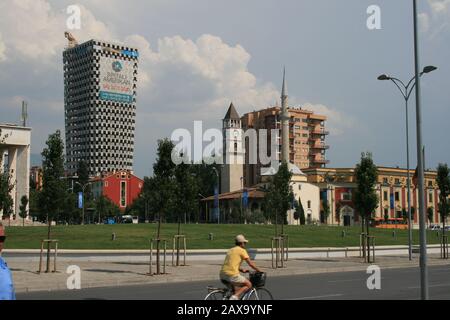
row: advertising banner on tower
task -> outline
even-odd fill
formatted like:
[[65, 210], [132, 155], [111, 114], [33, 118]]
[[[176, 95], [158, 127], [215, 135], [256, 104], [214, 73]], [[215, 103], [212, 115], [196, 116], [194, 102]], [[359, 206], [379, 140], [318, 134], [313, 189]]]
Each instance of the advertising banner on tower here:
[[110, 57], [102, 57], [100, 60], [100, 79], [99, 86], [100, 84], [99, 99], [109, 101], [124, 103], [132, 103], [133, 99], [133, 89], [134, 67], [134, 61], [125, 61]]

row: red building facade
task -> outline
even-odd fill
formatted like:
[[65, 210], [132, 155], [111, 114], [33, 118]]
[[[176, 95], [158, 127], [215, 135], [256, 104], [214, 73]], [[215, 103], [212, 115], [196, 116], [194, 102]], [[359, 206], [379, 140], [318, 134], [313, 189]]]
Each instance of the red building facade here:
[[103, 195], [108, 198], [120, 208], [120, 210], [124, 211], [126, 207], [131, 206], [135, 199], [138, 197], [142, 190], [143, 186], [143, 180], [134, 175], [129, 171], [117, 171], [119, 172], [110, 173], [102, 177], [97, 177], [92, 180], [92, 191], [95, 198]]

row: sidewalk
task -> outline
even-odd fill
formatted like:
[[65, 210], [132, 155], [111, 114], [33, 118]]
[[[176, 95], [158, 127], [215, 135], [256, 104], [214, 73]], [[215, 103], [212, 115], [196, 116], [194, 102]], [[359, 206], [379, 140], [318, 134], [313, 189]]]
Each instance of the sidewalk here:
[[[172, 267], [168, 258], [165, 275], [147, 276], [149, 269], [148, 263], [136, 261], [100, 261], [71, 261], [67, 259], [58, 262], [58, 272], [48, 274], [44, 273], [38, 274], [38, 262], [12, 259], [7, 263], [12, 271], [17, 292], [67, 290], [66, 282], [69, 276], [66, 272], [68, 265], [78, 265], [81, 270], [81, 288], [134, 285], [171, 282], [199, 281], [210, 280], [212, 285], [216, 285], [220, 268], [223, 260], [209, 261], [187, 261], [188, 266]], [[287, 263], [287, 268], [272, 270], [270, 260], [256, 260], [257, 264], [267, 272], [269, 277], [337, 272], [356, 271], [365, 271], [368, 265], [362, 262], [361, 258], [351, 257], [347, 258], [291, 258]], [[377, 258], [376, 263], [381, 269], [392, 268], [419, 267], [418, 255], [410, 262], [407, 256], [383, 256]], [[428, 265], [450, 265], [450, 260], [441, 260], [438, 255], [429, 254]]]

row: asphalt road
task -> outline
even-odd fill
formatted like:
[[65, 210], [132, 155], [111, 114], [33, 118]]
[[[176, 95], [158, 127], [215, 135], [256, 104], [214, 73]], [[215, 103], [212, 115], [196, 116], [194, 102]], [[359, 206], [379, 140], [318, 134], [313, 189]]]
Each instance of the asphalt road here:
[[[299, 276], [286, 276], [269, 278], [266, 283], [266, 287], [271, 291], [275, 299], [290, 300], [311, 300], [316, 299], [331, 300], [357, 300], [361, 299], [368, 300], [376, 299], [397, 300], [418, 299], [420, 295], [419, 268], [404, 268], [402, 269], [393, 269], [381, 270], [381, 290], [368, 290], [367, 285], [367, 280], [370, 275], [360, 271], [356, 272], [349, 272], [303, 275]], [[74, 299], [101, 300], [106, 299], [123, 300], [127, 299], [138, 300], [202, 300], [207, 293], [206, 288], [209, 284], [220, 286], [219, 282], [204, 282], [174, 283], [115, 287], [80, 289], [82, 290], [44, 292], [22, 293], [17, 294], [17, 299], [38, 299], [42, 300], [53, 299], [69, 300]], [[450, 300], [450, 265], [429, 267], [430, 299]]]

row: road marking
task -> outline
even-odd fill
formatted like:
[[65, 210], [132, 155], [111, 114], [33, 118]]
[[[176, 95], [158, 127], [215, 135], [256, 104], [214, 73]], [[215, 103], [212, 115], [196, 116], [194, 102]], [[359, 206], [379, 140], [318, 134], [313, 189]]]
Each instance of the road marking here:
[[366, 279], [347, 279], [343, 280], [335, 280], [327, 281], [330, 283], [347, 282], [363, 281], [364, 281], [368, 280]]
[[[446, 284], [442, 284], [430, 285], [428, 287], [432, 288], [435, 287], [450, 287], [450, 283]], [[422, 287], [418, 286], [413, 286], [415, 287], [408, 287], [408, 289], [419, 289]]]
[[301, 300], [318, 299], [325, 298], [336, 297], [343, 296], [343, 294], [331, 294], [327, 295], [318, 296], [304, 297], [299, 298], [285, 299], [287, 300]]

